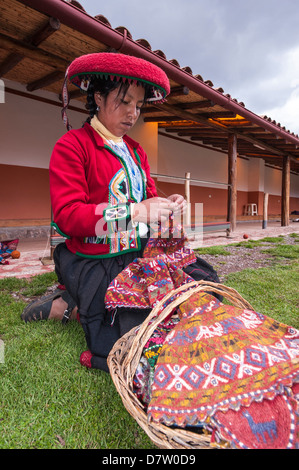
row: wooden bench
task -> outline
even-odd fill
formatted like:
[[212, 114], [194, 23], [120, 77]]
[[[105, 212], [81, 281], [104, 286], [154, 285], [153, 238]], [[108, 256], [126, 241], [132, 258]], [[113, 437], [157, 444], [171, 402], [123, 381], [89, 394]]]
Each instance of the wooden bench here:
[[226, 232], [226, 234], [227, 238], [230, 234], [231, 229], [231, 225], [230, 222], [205, 222], [207, 223], [199, 224], [193, 224], [184, 227], [188, 235], [191, 234], [196, 234], [196, 232], [210, 233], [215, 232]]

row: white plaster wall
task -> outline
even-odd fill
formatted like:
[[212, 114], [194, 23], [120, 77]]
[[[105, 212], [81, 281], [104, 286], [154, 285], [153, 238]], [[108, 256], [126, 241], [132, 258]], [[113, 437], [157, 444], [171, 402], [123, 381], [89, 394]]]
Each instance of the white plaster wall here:
[[248, 191], [255, 191], [264, 192], [265, 172], [265, 164], [263, 159], [255, 158], [250, 158], [248, 161]]
[[[52, 150], [55, 142], [67, 131], [62, 121], [60, 107], [55, 106], [10, 93], [5, 92], [5, 102], [0, 104], [0, 139], [1, 143], [0, 152], [0, 163], [5, 164], [16, 165], [40, 168], [48, 168]], [[73, 128], [80, 127], [88, 115], [78, 112], [68, 111], [68, 115]], [[5, 86], [7, 87], [26, 92], [25, 86], [5, 80]], [[54, 93], [34, 92], [35, 95], [53, 100], [58, 102], [58, 98]], [[76, 102], [76, 107], [81, 107], [80, 102]]]
[[282, 171], [278, 169], [267, 167], [265, 167], [265, 192], [274, 195], [281, 195], [282, 175]]
[[[193, 182], [190, 184], [206, 187], [225, 188], [225, 186], [212, 183], [218, 183], [227, 184], [228, 180], [228, 159], [226, 154], [221, 152], [210, 150], [202, 147], [196, 146], [159, 135], [159, 146], [158, 169], [158, 173], [162, 175], [167, 175], [185, 177], [185, 172], [190, 172], [192, 178], [206, 182], [207, 183], [197, 182]], [[241, 158], [237, 158], [237, 189], [243, 191], [248, 191], [248, 160]]]
[[[185, 172], [190, 172], [192, 178], [204, 181], [223, 183], [227, 183], [227, 158], [225, 154], [214, 152], [204, 148], [198, 147], [175, 140], [159, 135], [159, 146], [158, 169], [158, 174], [180, 177], [185, 177]], [[192, 185], [202, 185], [202, 184], [193, 182]], [[212, 186], [211, 182], [208, 186]]]
[[[48, 168], [51, 154], [56, 141], [66, 132], [61, 116], [61, 108], [45, 103], [10, 93], [4, 91], [4, 99], [0, 104], [0, 163], [39, 168]], [[141, 117], [130, 133], [131, 137], [139, 142], [147, 152], [152, 172], [157, 173], [158, 146], [157, 123], [143, 123]], [[67, 113], [73, 129], [81, 127], [88, 115], [68, 109]], [[57, 95], [48, 92], [40, 91], [31, 94], [59, 102]], [[5, 80], [5, 86], [20, 91], [27, 92], [26, 87], [18, 83]], [[70, 104], [83, 109], [83, 103], [74, 101]]]
[[293, 197], [299, 197], [299, 175], [291, 174], [290, 181], [290, 196]]
[[[52, 150], [55, 143], [66, 131], [61, 116], [61, 108], [4, 91], [4, 98], [0, 102], [0, 163], [40, 168], [48, 168]], [[147, 153], [152, 173], [166, 175], [184, 177], [186, 172], [190, 172], [192, 178], [209, 182], [205, 183], [193, 183], [201, 186], [222, 188], [226, 186], [216, 185], [211, 182], [227, 183], [227, 156], [223, 153], [188, 144], [158, 135], [158, 127], [156, 123], [145, 123], [141, 117], [130, 133], [131, 137], [141, 143]], [[263, 190], [276, 196], [281, 194], [281, 171], [273, 168], [263, 167], [263, 162], [256, 159], [246, 160], [238, 157], [237, 164], [237, 188], [241, 191]], [[79, 112], [68, 110], [68, 115], [73, 128], [80, 128], [88, 115]], [[299, 176], [291, 174], [291, 197], [299, 197]], [[40, 91], [36, 91], [31, 94], [59, 102], [56, 94]], [[4, 86], [26, 92], [26, 87], [18, 83], [4, 80]], [[83, 108], [83, 104], [77, 101], [73, 101], [74, 106]]]
[[243, 158], [238, 158], [237, 161], [237, 188], [239, 191], [243, 191], [247, 192], [249, 189], [249, 185], [248, 176], [250, 172], [249, 170], [250, 164], [250, 160]]
[[144, 123], [141, 116], [135, 125], [128, 135], [135, 140], [140, 143], [143, 148], [147, 154], [152, 174], [153, 173], [157, 173], [158, 165], [158, 123]]
[[[206, 187], [224, 188], [224, 186], [216, 185], [210, 182], [227, 183], [227, 156], [222, 153], [196, 146], [159, 135], [158, 138], [158, 174], [163, 175], [176, 176], [184, 178], [186, 172], [191, 172], [191, 178], [206, 181], [206, 185], [200, 182], [193, 182], [190, 184]], [[273, 195], [281, 195], [281, 182], [282, 174], [281, 170], [265, 166], [264, 160], [251, 158], [247, 159], [243, 158], [237, 158], [237, 189], [240, 191], [252, 191], [267, 192]], [[299, 197], [299, 175], [291, 174], [290, 183], [290, 197]], [[159, 177], [160, 180], [171, 181], [171, 179]]]
[[[265, 166], [265, 192], [274, 195], [281, 195], [282, 181], [282, 170]], [[299, 197], [299, 176], [291, 173], [290, 178], [290, 197]]]

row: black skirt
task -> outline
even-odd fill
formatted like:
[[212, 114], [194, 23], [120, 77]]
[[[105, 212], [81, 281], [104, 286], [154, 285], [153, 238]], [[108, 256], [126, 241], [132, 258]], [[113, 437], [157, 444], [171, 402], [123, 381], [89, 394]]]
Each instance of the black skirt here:
[[[65, 243], [61, 243], [55, 248], [54, 255], [55, 269], [59, 283], [63, 285], [74, 300], [78, 308], [79, 317], [85, 336], [88, 348], [93, 356], [91, 366], [108, 371], [106, 359], [114, 344], [120, 337], [134, 327], [142, 323], [151, 310], [132, 308], [128, 309], [120, 308], [115, 312], [108, 311], [105, 307], [104, 299], [108, 287], [115, 277], [135, 259], [142, 256], [147, 240], [143, 238], [141, 250], [137, 252], [130, 252], [109, 258], [90, 259], [81, 257], [69, 251]], [[206, 280], [212, 282], [219, 282], [217, 274], [213, 267], [201, 258], [198, 257], [196, 262], [186, 267], [184, 271], [195, 280]]]

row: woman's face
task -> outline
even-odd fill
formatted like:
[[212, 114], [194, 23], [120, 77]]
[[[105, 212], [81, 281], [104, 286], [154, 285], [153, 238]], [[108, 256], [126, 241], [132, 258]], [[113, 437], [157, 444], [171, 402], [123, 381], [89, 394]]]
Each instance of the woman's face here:
[[103, 98], [99, 92], [94, 93], [95, 101], [99, 109], [97, 116], [103, 125], [115, 136], [120, 137], [129, 132], [130, 130], [135, 124], [140, 114], [140, 110], [144, 102], [144, 97], [145, 91], [143, 87], [133, 84], [129, 86], [126, 94], [119, 93], [119, 88], [116, 89], [110, 92], [106, 98]]

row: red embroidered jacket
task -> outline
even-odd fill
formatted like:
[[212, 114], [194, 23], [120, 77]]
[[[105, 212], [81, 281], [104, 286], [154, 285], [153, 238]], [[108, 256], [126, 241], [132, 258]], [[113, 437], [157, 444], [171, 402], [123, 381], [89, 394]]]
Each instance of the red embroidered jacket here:
[[[59, 232], [66, 237], [66, 243], [70, 251], [79, 255], [90, 257], [102, 257], [113, 256], [128, 251], [137, 251], [140, 247], [138, 228], [134, 228], [130, 222], [130, 204], [135, 202], [131, 190], [129, 173], [124, 162], [103, 140], [87, 122], [82, 128], [69, 131], [62, 137], [58, 141], [54, 147], [50, 162], [50, 191], [53, 214], [53, 224]], [[150, 170], [146, 154], [140, 145], [126, 135], [123, 139], [129, 147], [131, 153], [141, 172], [143, 180], [144, 199], [157, 196], [155, 184], [150, 175]]]

